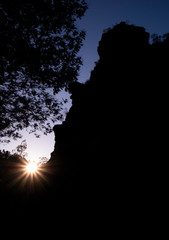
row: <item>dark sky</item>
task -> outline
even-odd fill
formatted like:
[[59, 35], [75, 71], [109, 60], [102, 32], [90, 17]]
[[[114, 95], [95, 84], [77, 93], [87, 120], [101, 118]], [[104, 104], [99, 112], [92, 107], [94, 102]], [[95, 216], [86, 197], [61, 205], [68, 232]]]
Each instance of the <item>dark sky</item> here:
[[[80, 53], [83, 59], [83, 65], [81, 68], [79, 79], [80, 82], [84, 82], [89, 79], [90, 73], [94, 66], [94, 62], [98, 60], [97, 49], [98, 43], [100, 40], [104, 29], [111, 27], [118, 23], [122, 21], [128, 21], [128, 23], [144, 27], [149, 33], [154, 34], [152, 33], [163, 34], [169, 32], [169, 0], [87, 0], [88, 6], [89, 8], [86, 13], [85, 17], [78, 23], [79, 27], [86, 31], [86, 38], [83, 46]], [[25, 133], [23, 139], [27, 139], [28, 147], [29, 158], [35, 160], [39, 157], [49, 157], [54, 148], [54, 135], [53, 133], [47, 136], [43, 136], [39, 139]], [[4, 148], [10, 150], [10, 151], [20, 144], [21, 141], [17, 142], [13, 142]]]
[[79, 81], [84, 82], [90, 77], [90, 73], [94, 66], [94, 62], [98, 59], [97, 50], [98, 42], [100, 41], [103, 30], [113, 26], [118, 23], [122, 21], [126, 21], [130, 24], [132, 24], [144, 27], [151, 34], [155, 33], [159, 34], [163, 34], [169, 32], [169, 0], [87, 0], [88, 5], [88, 9], [84, 18], [80, 22], [79, 26], [86, 31], [86, 39], [80, 53], [83, 59], [83, 65], [80, 72]]

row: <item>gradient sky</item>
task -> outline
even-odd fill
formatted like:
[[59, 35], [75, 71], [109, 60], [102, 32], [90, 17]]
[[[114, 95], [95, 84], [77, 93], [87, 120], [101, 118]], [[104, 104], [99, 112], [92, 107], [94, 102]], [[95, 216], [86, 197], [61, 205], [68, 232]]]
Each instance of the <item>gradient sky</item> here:
[[[83, 65], [81, 68], [78, 80], [81, 82], [84, 82], [89, 79], [91, 70], [93, 69], [95, 61], [98, 61], [97, 47], [102, 35], [103, 31], [104, 30], [110, 27], [112, 27], [116, 24], [122, 21], [126, 21], [130, 24], [145, 27], [146, 31], [151, 34], [156, 33], [161, 35], [165, 33], [169, 32], [169, 0], [87, 0], [88, 5], [88, 9], [85, 15], [82, 20], [78, 22], [78, 26], [86, 31], [86, 38], [83, 46], [81, 49], [80, 54], [83, 60]], [[37, 139], [31, 135], [24, 133], [23, 139], [27, 140], [28, 147], [27, 151], [29, 154], [28, 159], [36, 160], [40, 157], [45, 157], [49, 158], [51, 153], [54, 148], [54, 135], [53, 133], [47, 136], [43, 136], [39, 139]], [[10, 144], [1, 146], [1, 149], [12, 150], [22, 141], [20, 140], [16, 142], [11, 142]], [[70, 104], [66, 107], [70, 108]]]

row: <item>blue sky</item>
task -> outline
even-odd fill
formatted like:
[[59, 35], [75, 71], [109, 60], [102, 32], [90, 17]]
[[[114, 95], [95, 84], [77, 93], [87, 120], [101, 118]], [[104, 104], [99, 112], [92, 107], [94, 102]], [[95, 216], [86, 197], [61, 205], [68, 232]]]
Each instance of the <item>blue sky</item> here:
[[132, 24], [144, 27], [151, 34], [155, 33], [159, 34], [163, 34], [169, 31], [169, 0], [87, 0], [88, 6], [89, 7], [84, 18], [80, 21], [79, 25], [82, 29], [86, 30], [86, 39], [80, 53], [83, 59], [83, 65], [80, 72], [79, 81], [84, 83], [90, 76], [90, 71], [93, 69], [95, 60], [98, 60], [97, 49], [98, 43], [100, 40], [104, 29], [111, 27], [118, 23], [122, 21], [126, 21], [130, 24]]
[[[86, 31], [86, 38], [79, 54], [80, 54], [83, 60], [83, 65], [81, 68], [79, 78], [78, 78], [80, 82], [84, 82], [89, 79], [91, 70], [93, 69], [95, 61], [98, 61], [97, 47], [102, 35], [103, 30], [113, 26], [118, 23], [122, 21], [126, 21], [130, 24], [132, 24], [145, 27], [146, 31], [152, 34], [155, 33], [159, 34], [163, 34], [169, 32], [169, 0], [87, 0], [88, 6], [89, 8], [81, 21], [77, 23], [79, 27]], [[28, 159], [36, 160], [39, 157], [45, 157], [49, 158], [51, 153], [54, 148], [54, 135], [53, 133], [47, 136], [43, 136], [39, 139], [37, 139], [31, 135], [24, 133], [23, 139], [27, 139], [28, 147], [27, 151], [29, 154]], [[20, 140], [16, 142], [12, 142], [8, 145], [0, 147], [11, 151], [13, 149], [22, 142]], [[69, 103], [68, 108], [71, 107]]]

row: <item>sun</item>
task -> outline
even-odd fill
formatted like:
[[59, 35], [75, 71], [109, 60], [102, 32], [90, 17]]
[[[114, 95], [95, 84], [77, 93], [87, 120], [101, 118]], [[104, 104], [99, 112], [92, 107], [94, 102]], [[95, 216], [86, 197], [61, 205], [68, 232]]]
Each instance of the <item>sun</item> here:
[[[9, 187], [18, 186], [22, 188], [23, 189], [28, 187], [28, 190], [34, 190], [36, 186], [44, 188], [44, 186], [46, 186], [46, 183], [49, 183], [49, 179], [48, 176], [53, 173], [51, 169], [45, 164], [41, 164], [40, 162], [36, 161], [27, 160], [24, 158], [20, 158], [18, 163], [11, 164], [11, 180], [9, 183]], [[31, 189], [30, 187], [31, 185]]]
[[32, 173], [33, 174], [34, 172], [35, 174], [38, 168], [37, 164], [34, 162], [29, 162], [26, 167], [26, 171], [31, 174]]

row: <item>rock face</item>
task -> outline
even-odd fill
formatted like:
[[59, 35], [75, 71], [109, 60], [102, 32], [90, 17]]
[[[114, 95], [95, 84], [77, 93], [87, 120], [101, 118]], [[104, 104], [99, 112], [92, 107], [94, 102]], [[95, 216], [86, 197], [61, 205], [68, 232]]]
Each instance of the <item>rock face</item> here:
[[[62, 174], [68, 176], [75, 176], [76, 182], [83, 180], [90, 185], [95, 184], [101, 186], [104, 182], [104, 188], [114, 182], [113, 188], [123, 189], [129, 193], [129, 187], [131, 191], [143, 181], [143, 177], [139, 178], [144, 168], [144, 176], [149, 171], [153, 161], [153, 156], [159, 153], [156, 147], [159, 142], [158, 138], [160, 133], [157, 126], [165, 114], [165, 102], [167, 81], [165, 77], [167, 73], [167, 60], [165, 57], [169, 51], [169, 38], [166, 37], [163, 41], [149, 44], [149, 35], [143, 27], [138, 27], [122, 22], [104, 33], [98, 47], [98, 51], [100, 58], [91, 74], [90, 80], [84, 84], [78, 83], [71, 84], [69, 88], [72, 100], [72, 105], [63, 124], [54, 126], [55, 138], [55, 149], [51, 156], [50, 162], [68, 170]], [[139, 181], [132, 181], [136, 178]]]

